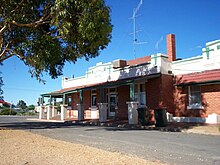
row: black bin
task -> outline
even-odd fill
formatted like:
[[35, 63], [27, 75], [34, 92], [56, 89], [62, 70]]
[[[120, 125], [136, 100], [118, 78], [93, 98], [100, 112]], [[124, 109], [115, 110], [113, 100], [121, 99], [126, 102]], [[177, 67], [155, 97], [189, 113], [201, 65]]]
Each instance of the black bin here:
[[147, 125], [149, 121], [148, 120], [148, 111], [147, 107], [141, 107], [137, 109], [138, 113], [138, 120], [139, 124], [141, 124], [143, 126]]
[[158, 108], [154, 110], [155, 124], [156, 127], [166, 127], [168, 122], [167, 119], [166, 112], [167, 112], [166, 108]]

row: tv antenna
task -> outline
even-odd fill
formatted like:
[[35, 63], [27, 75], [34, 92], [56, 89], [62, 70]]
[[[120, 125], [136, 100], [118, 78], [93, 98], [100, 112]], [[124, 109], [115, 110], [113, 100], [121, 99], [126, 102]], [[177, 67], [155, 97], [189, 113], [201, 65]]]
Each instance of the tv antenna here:
[[133, 21], [133, 41], [134, 49], [133, 47], [134, 51], [133, 49], [134, 53], [134, 57], [136, 58], [136, 45], [139, 44], [145, 44], [148, 42], [137, 42], [137, 38], [136, 35], [139, 31], [140, 33], [140, 30], [137, 31], [136, 26], [136, 22], [137, 12], [138, 12], [140, 8], [143, 3], [143, 0], [140, 0], [140, 1], [137, 7], [135, 9], [134, 7], [132, 18], [131, 18]]

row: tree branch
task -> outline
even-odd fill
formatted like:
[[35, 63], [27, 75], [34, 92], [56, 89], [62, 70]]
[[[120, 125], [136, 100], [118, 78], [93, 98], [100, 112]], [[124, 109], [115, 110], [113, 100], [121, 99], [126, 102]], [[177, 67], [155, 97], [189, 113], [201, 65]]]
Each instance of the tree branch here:
[[44, 24], [49, 23], [49, 21], [45, 21], [41, 19], [35, 22], [25, 24], [21, 23], [19, 23], [13, 20], [14, 21], [12, 21], [8, 23], [19, 27], [38, 27], [40, 25]]
[[4, 27], [0, 29], [0, 34], [5, 30], [7, 26], [5, 25]]
[[7, 49], [9, 44], [7, 44], [5, 48], [0, 55], [0, 59], [2, 57]]
[[25, 0], [20, 0], [22, 1], [18, 4], [17, 5], [14, 10], [11, 11], [10, 14], [14, 13], [21, 5], [24, 1]]
[[[1, 53], [0, 59], [0, 63], [9, 58], [13, 56], [17, 56], [19, 59], [24, 60], [25, 58], [25, 56], [21, 56], [14, 50], [12, 50], [12, 51], [9, 55], [5, 56], [7, 55], [3, 53], [2, 55]], [[11, 51], [9, 49], [6, 50]]]

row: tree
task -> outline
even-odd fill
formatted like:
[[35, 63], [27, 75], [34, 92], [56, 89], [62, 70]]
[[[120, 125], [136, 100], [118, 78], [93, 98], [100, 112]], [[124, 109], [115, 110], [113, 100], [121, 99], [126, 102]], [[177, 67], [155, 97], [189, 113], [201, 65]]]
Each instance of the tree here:
[[2, 89], [3, 84], [4, 86], [3, 81], [1, 76], [2, 72], [0, 70], [0, 100], [3, 100], [4, 99], [3, 94], [4, 93]]
[[23, 100], [19, 100], [18, 104], [17, 102], [17, 107], [23, 109], [21, 110], [26, 110], [27, 106], [26, 104]]
[[30, 105], [26, 108], [29, 110], [34, 110], [35, 108], [35, 106], [34, 105]]
[[71, 62], [75, 63], [77, 59], [85, 57], [86, 61], [99, 55], [101, 50], [106, 48], [111, 39], [112, 27], [110, 17], [110, 8], [106, 6], [104, 0], [25, 0], [0, 0], [0, 63], [13, 56], [17, 56], [21, 60], [29, 67], [29, 72], [39, 80], [41, 80], [43, 72], [48, 72], [53, 79], [62, 74], [62, 70], [65, 62]]

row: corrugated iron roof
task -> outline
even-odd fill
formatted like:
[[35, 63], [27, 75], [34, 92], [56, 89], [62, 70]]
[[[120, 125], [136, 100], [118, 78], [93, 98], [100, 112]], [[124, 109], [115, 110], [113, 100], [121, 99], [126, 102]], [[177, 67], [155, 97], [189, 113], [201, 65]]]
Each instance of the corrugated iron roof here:
[[156, 73], [156, 74], [135, 77], [134, 79], [134, 77], [118, 80], [111, 81], [99, 83], [84, 85], [86, 86], [78, 86], [69, 88], [65, 88], [60, 90], [49, 93], [44, 94], [40, 95], [43, 96], [47, 97], [52, 96], [56, 97], [57, 96], [61, 96], [66, 93], [66, 94], [71, 93], [75, 91], [84, 90], [86, 89], [87, 90], [91, 88], [106, 87], [111, 87], [120, 85], [124, 84], [128, 84], [136, 80], [149, 79], [157, 77], [161, 75], [160, 73]]
[[220, 69], [216, 69], [214, 70], [208, 70], [200, 72], [198, 72], [177, 76], [177, 80], [176, 85], [180, 85], [195, 84], [203, 83], [204, 84], [210, 82], [215, 82], [220, 81]]

